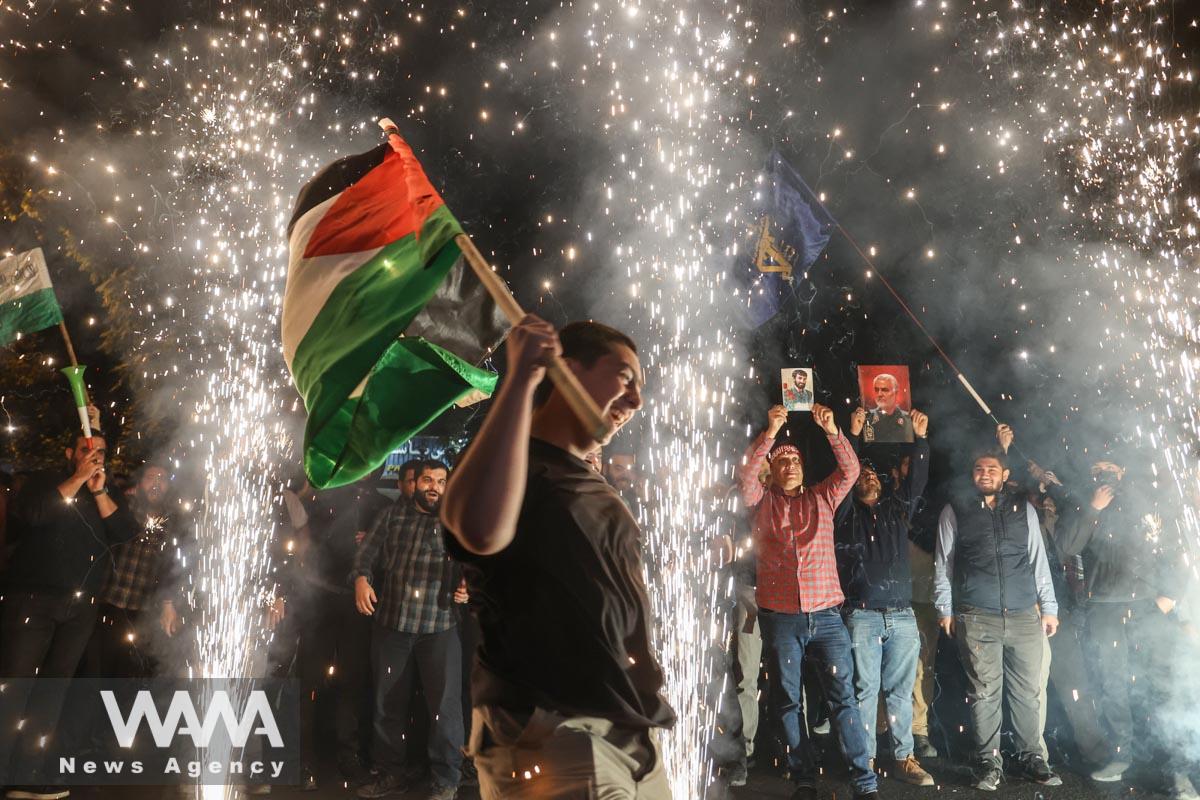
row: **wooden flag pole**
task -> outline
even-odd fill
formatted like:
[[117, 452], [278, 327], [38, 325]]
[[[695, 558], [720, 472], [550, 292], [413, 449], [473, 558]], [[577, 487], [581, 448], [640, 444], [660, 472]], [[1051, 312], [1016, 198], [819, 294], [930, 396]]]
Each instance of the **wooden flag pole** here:
[[63, 337], [64, 341], [71, 365], [72, 366], [78, 366], [77, 359], [69, 333], [64, 321], [60, 319], [59, 326], [60, 330]]
[[[589, 394], [585, 391], [575, 375], [560, 357], [556, 357], [547, 367], [548, 375], [556, 387], [563, 395], [571, 409], [588, 428], [592, 436], [599, 441], [605, 441], [612, 432], [612, 425], [602, 417], [600, 410]], [[474, 272], [511, 324], [516, 325], [527, 315], [510, 292], [505, 282], [497, 275], [479, 252], [468, 235], [464, 233], [454, 239]]]

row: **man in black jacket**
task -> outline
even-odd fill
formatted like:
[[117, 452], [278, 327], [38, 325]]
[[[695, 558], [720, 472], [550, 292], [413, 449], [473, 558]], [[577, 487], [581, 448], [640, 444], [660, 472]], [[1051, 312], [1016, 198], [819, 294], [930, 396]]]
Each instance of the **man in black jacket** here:
[[[112, 570], [111, 547], [131, 539], [139, 532], [135, 517], [107, 493], [105, 468], [106, 442], [99, 434], [89, 441], [80, 436], [66, 452], [66, 469], [33, 474], [20, 492], [10, 512], [11, 534], [16, 538], [16, 547], [7, 572], [2, 625], [4, 640], [0, 652], [0, 679], [72, 678], [91, 635], [96, 619], [96, 596], [108, 572]], [[61, 689], [33, 691], [30, 680], [16, 680], [11, 691], [0, 693], [0, 752], [24, 775], [40, 766], [39, 752], [57, 727], [63, 696]], [[61, 792], [30, 788], [26, 797], [60, 797]], [[16, 720], [22, 718], [27, 721], [18, 735]]]
[[1156, 657], [1162, 642], [1172, 636], [1167, 620], [1185, 586], [1173, 551], [1163, 535], [1163, 525], [1141, 497], [1125, 485], [1125, 469], [1112, 461], [1100, 460], [1091, 467], [1095, 489], [1056, 541], [1064, 559], [1082, 554], [1087, 596], [1087, 625], [1091, 646], [1096, 647], [1102, 718], [1113, 736], [1112, 761], [1092, 774], [1093, 779], [1104, 782], [1120, 781], [1132, 761], [1131, 746], [1145, 737], [1136, 734], [1131, 708], [1139, 690], [1143, 695], [1138, 705], [1153, 716], [1153, 705], [1146, 696], [1152, 676], [1159, 668]]
[[[912, 728], [912, 695], [921, 643], [911, 602], [912, 586], [909, 559], [909, 525], [927, 483], [929, 470], [928, 417], [915, 409], [911, 416], [916, 441], [908, 473], [902, 485], [896, 486], [898, 475], [883, 474], [866, 460], [852, 492], [838, 508], [836, 516], [838, 569], [845, 598], [843, 616], [853, 644], [855, 694], [867, 731], [875, 731], [879, 692], [883, 691], [888, 717], [888, 729], [897, 778], [912, 785], [932, 786], [935, 782], [915, 758]], [[865, 421], [866, 411], [860, 407], [852, 414], [850, 430], [854, 444]], [[871, 758], [875, 755], [875, 736], [867, 737]]]

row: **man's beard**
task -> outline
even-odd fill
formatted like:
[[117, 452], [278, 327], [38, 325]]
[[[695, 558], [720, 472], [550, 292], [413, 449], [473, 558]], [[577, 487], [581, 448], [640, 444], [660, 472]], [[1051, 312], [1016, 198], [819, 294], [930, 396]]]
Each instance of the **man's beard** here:
[[430, 503], [424, 492], [418, 492], [413, 496], [418, 506], [427, 513], [432, 514], [437, 512], [440, 507], [441, 496], [440, 493], [434, 501]]
[[165, 495], [161, 495], [156, 499], [152, 499], [144, 493], [138, 491], [137, 495], [140, 506], [147, 512], [153, 515], [159, 515], [163, 509]]

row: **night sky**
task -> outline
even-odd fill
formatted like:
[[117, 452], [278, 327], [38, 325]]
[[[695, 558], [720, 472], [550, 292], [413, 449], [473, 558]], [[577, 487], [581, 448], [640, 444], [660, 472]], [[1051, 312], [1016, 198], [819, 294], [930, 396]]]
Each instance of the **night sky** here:
[[[14, 154], [37, 153], [39, 162], [27, 164], [29, 185], [54, 191], [46, 225], [4, 225], [4, 247], [18, 251], [61, 222], [83, 238], [86, 254], [100, 264], [138, 264], [132, 304], [179, 290], [182, 260], [138, 253], [131, 241], [175, 237], [188, 228], [187, 207], [170, 208], [170, 198], [222, 177], [223, 164], [192, 162], [191, 173], [172, 173], [166, 140], [191, 88], [181, 45], [237, 28], [247, 13], [313, 43], [317, 61], [306, 86], [318, 100], [313, 120], [291, 103], [280, 108], [300, 150], [312, 156], [301, 177], [335, 155], [367, 149], [379, 140], [368, 121], [385, 113], [398, 121], [449, 204], [530, 309], [557, 323], [597, 314], [619, 326], [621, 284], [608, 243], [614, 224], [598, 213], [596, 184], [612, 166], [612, 146], [588, 113], [587, 57], [546, 40], [548, 30], [570, 37], [572, 7], [562, 3], [343, 3], [299, 12], [268, 4], [252, 8], [200, 2], [139, 5], [76, 2], [0, 8], [0, 138]], [[750, 177], [776, 145], [827, 199], [828, 209], [863, 247], [878, 247], [876, 264], [1004, 421], [1012, 422], [1030, 454], [1048, 460], [1130, 435], [1124, 417], [1150, 394], [1132, 390], [1120, 364], [1130, 351], [1100, 341], [1119, 339], [1120, 315], [1104, 326], [1103, 314], [1127, 289], [1096, 274], [1077, 248], [1111, 239], [1101, 226], [1089, 231], [1058, 209], [1063, 194], [1076, 192], [1077, 141], [1043, 142], [1035, 107], [1058, 97], [1041, 61], [1017, 52], [982, 58], [987, 41], [1006, 28], [1006, 4], [856, 3], [837, 8], [781, 2], [750, 2], [748, 15], [760, 24], [745, 40], [744, 64], [758, 73], [736, 120], [746, 137], [731, 160]], [[853, 407], [856, 364], [905, 363], [911, 368], [916, 406], [929, 411], [943, 458], [986, 438], [992, 428], [930, 345], [839, 234], [786, 301], [781, 315], [757, 331], [734, 329], [757, 374], [744, 388], [744, 418], [756, 427], [777, 394], [779, 367], [813, 366], [820, 399], [844, 413]], [[123, 354], [118, 343], [99, 351], [105, 316], [85, 278], [51, 251], [51, 269], [82, 354], [98, 376], [109, 375]], [[121, 238], [103, 221], [113, 210], [87, 156], [112, 157], [143, 210]], [[1198, 39], [1194, 15], [1176, 2], [1161, 8], [1157, 39], [1168, 46], [1175, 70], [1189, 69]], [[1064, 31], [1087, 20], [1094, 5], [1053, 3], [1015, 15]], [[1166, 91], [1158, 113], [1196, 119], [1196, 85], [1187, 81]], [[1182, 186], [1196, 188], [1195, 138], [1182, 163]], [[159, 314], [145, 324], [149, 334], [188, 323]], [[360, 41], [324, 48], [338, 30], [363, 33]], [[732, 287], [743, 280], [744, 260], [728, 257]], [[437, 429], [454, 433], [472, 413], [447, 418]], [[1195, 250], [1184, 254], [1185, 278], [1195, 284]], [[1113, 175], [1091, 202], [1109, 202]], [[745, 184], [745, 209], [753, 217], [752, 185]], [[62, 174], [46, 176], [44, 163], [56, 163]], [[729, 226], [735, 240], [745, 220]], [[157, 358], [174, 358], [164, 343]]]

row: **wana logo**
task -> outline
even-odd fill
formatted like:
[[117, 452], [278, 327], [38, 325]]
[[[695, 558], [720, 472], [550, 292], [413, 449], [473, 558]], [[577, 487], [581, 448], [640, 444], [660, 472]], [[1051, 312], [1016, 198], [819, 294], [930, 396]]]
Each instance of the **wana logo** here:
[[252, 690], [239, 719], [226, 690], [214, 690], [202, 723], [189, 691], [175, 690], [165, 716], [160, 716], [151, 691], [139, 690], [127, 716], [123, 716], [113, 691], [103, 690], [101, 696], [112, 728], [121, 747], [131, 747], [138, 730], [144, 721], [149, 727], [153, 738], [159, 748], [169, 748], [177, 735], [190, 736], [195, 747], [207, 748], [218, 725], [222, 725], [234, 747], [244, 748], [251, 733], [267, 736], [272, 747], [283, 747], [283, 742], [265, 691]]

